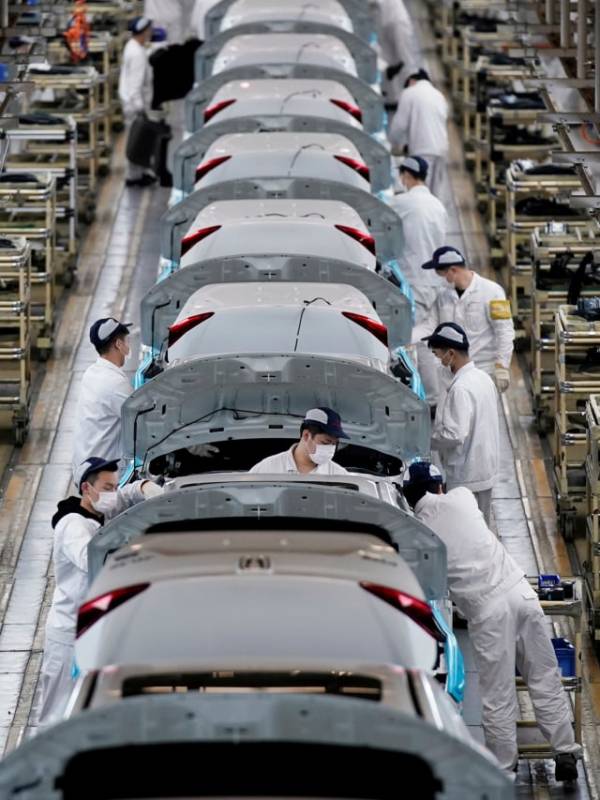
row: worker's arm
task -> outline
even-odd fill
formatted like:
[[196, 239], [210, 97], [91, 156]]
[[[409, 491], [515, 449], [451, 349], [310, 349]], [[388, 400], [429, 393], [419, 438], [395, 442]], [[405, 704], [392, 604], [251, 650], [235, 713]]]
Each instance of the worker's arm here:
[[393, 155], [402, 155], [404, 146], [408, 143], [408, 136], [412, 101], [411, 103], [411, 94], [404, 91], [401, 96], [389, 130], [389, 138], [392, 148]]
[[87, 572], [88, 566], [87, 548], [91, 538], [89, 525], [83, 517], [77, 514], [73, 514], [66, 525], [62, 534], [62, 551], [67, 559], [83, 572]]
[[473, 411], [473, 405], [469, 394], [458, 387], [454, 387], [449, 393], [444, 406], [441, 418], [435, 422], [431, 437], [431, 449], [440, 452], [453, 449], [464, 443], [469, 436]]
[[436, 299], [427, 311], [427, 315], [420, 323], [413, 325], [412, 338], [412, 343], [419, 343], [425, 337], [431, 334], [441, 322], [440, 315], [440, 305], [437, 299]]
[[490, 300], [487, 307], [487, 313], [489, 321], [494, 331], [495, 339], [495, 363], [507, 369], [510, 367], [514, 344], [515, 333], [510, 303], [506, 298], [504, 292], [501, 287], [498, 287], [498, 296]]
[[162, 494], [162, 488], [152, 481], [146, 480], [138, 480], [133, 483], [117, 489], [117, 501], [114, 512], [109, 515], [105, 515], [106, 518], [113, 518], [124, 511], [150, 497]]
[[144, 100], [144, 86], [146, 69], [149, 68], [145, 52], [141, 51], [136, 53], [131, 62], [128, 79], [128, 90], [129, 97], [127, 103], [127, 112], [136, 113], [143, 111], [145, 107]]

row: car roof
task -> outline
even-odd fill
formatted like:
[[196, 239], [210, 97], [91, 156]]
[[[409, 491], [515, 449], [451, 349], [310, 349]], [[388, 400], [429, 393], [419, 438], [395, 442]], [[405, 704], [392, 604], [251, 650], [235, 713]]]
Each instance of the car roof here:
[[194, 221], [193, 226], [209, 223], [223, 224], [228, 221], [274, 219], [278, 217], [303, 219], [330, 224], [334, 222], [339, 222], [365, 228], [365, 224], [357, 211], [347, 204], [341, 201], [327, 200], [299, 200], [283, 199], [254, 199], [217, 201], [206, 206], [199, 212]]
[[300, 3], [296, 0], [241, 0], [234, 0], [227, 10], [221, 22], [221, 29], [225, 30], [240, 24], [264, 19], [271, 20], [302, 20], [323, 22], [329, 24], [335, 25], [349, 31], [353, 30], [352, 21], [343, 6], [336, 0], [319, 0], [319, 3]]
[[269, 78], [259, 79], [255, 79], [231, 81], [220, 87], [213, 97], [209, 104], [210, 105], [224, 99], [235, 97], [242, 99], [253, 99], [270, 98], [283, 100], [297, 93], [303, 94], [312, 99], [329, 103], [331, 98], [355, 102], [353, 96], [344, 85], [336, 81], [321, 79], [285, 79]]
[[203, 160], [205, 161], [223, 154], [232, 155], [256, 152], [293, 152], [304, 148], [308, 149], [314, 146], [315, 151], [324, 151], [342, 155], [362, 160], [359, 151], [347, 137], [336, 133], [288, 132], [265, 133], [236, 133], [223, 135], [210, 145]]

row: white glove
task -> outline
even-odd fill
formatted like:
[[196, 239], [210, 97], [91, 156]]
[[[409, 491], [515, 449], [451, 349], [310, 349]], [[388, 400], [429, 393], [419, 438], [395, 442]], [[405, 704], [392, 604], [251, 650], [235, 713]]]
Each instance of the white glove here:
[[499, 393], [505, 392], [508, 388], [510, 384], [510, 374], [509, 370], [500, 364], [495, 364], [494, 381]]
[[152, 481], [146, 480], [142, 485], [141, 490], [145, 498], [149, 499], [163, 494], [164, 488]]
[[217, 455], [220, 451], [218, 447], [208, 444], [204, 445], [193, 445], [187, 448], [190, 453], [195, 456], [202, 457], [211, 457]]

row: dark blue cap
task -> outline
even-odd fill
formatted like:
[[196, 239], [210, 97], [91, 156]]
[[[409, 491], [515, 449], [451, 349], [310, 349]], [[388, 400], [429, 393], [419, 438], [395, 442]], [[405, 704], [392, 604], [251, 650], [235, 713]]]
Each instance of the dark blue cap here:
[[457, 350], [468, 351], [469, 347], [469, 342], [466, 334], [463, 328], [454, 322], [446, 322], [437, 326], [433, 333], [426, 337], [422, 337], [422, 341], [428, 342], [429, 348], [451, 348]]
[[113, 318], [102, 318], [93, 323], [90, 329], [89, 334], [91, 343], [97, 348], [108, 343], [111, 339], [120, 334], [129, 334], [129, 329], [133, 325], [130, 323], [123, 323]]
[[451, 246], [443, 246], [435, 250], [431, 260], [422, 264], [422, 269], [429, 269], [444, 270], [454, 266], [466, 266], [465, 258], [459, 250]]
[[129, 25], [129, 29], [133, 35], [139, 34], [143, 32], [149, 28], [152, 24], [152, 20], [150, 18], [143, 16], [138, 16], [131, 21]]
[[414, 486], [418, 484], [435, 482], [442, 484], [443, 480], [442, 474], [436, 466], [427, 461], [419, 461], [410, 465], [408, 469], [408, 474], [404, 476], [403, 486]]
[[113, 472], [118, 470], [118, 460], [108, 460], [96, 457], [90, 457], [80, 464], [75, 471], [74, 478], [78, 491], [81, 491], [81, 486], [91, 475], [104, 470], [108, 470]]
[[324, 407], [310, 409], [305, 415], [304, 422], [318, 426], [323, 433], [338, 438], [351, 439], [342, 429], [341, 418], [339, 414], [330, 408]]
[[400, 173], [407, 171], [420, 180], [425, 180], [428, 173], [428, 162], [423, 158], [419, 156], [407, 156], [400, 162], [399, 167]]

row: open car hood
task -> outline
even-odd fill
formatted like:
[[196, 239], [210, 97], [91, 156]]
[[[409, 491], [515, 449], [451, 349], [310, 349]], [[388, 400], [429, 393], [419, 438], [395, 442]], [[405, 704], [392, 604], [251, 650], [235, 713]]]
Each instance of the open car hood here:
[[220, 182], [195, 192], [168, 210], [161, 219], [161, 256], [177, 264], [180, 258], [181, 240], [199, 212], [209, 204], [222, 200], [257, 199], [276, 199], [280, 198], [332, 200], [344, 202], [356, 210], [375, 239], [378, 259], [384, 263], [395, 259], [403, 252], [404, 242], [400, 218], [391, 207], [368, 192], [337, 181], [306, 178], [262, 178], [258, 176], [252, 179], [240, 179]]
[[376, 92], [366, 83], [353, 75], [341, 72], [329, 67], [291, 62], [286, 64], [260, 65], [251, 65], [233, 68], [209, 77], [193, 89], [185, 98], [185, 125], [188, 132], [198, 131], [203, 125], [203, 111], [221, 87], [231, 81], [256, 79], [261, 78], [297, 79], [304, 78], [333, 80], [345, 86], [355, 99], [362, 112], [363, 129], [370, 134], [380, 131], [385, 127], [385, 111], [382, 96]]
[[[354, 32], [364, 40], [370, 43], [376, 36], [375, 16], [369, 2], [362, 0], [338, 0], [353, 23]], [[207, 11], [205, 19], [205, 39], [209, 40], [220, 32], [222, 20], [234, 0], [222, 0]], [[301, 5], [298, 12], [301, 13]]]
[[260, 355], [255, 353], [187, 360], [168, 369], [139, 388], [124, 403], [122, 413], [122, 432], [125, 459], [140, 459], [147, 465], [154, 458], [194, 444], [207, 444], [225, 440], [278, 439], [295, 440], [306, 409], [325, 406], [335, 408], [342, 418], [351, 443], [406, 461], [429, 455], [430, 425], [429, 406], [402, 383], [377, 369], [344, 359], [322, 356], [292, 353]]
[[325, 531], [330, 521], [379, 526], [385, 532], [418, 580], [428, 600], [440, 600], [446, 593], [446, 547], [435, 534], [413, 516], [392, 505], [354, 490], [350, 481], [344, 486], [344, 475], [336, 475], [336, 483], [289, 482], [274, 475], [270, 485], [250, 474], [247, 480], [233, 479], [219, 483], [199, 484], [170, 492], [133, 507], [108, 522], [91, 541], [88, 547], [89, 575], [90, 585], [101, 569], [108, 555], [157, 524], [163, 526], [185, 520], [207, 521], [245, 518], [270, 522], [279, 518], [284, 529], [289, 519], [320, 519]]
[[375, 193], [389, 189], [392, 180], [390, 152], [365, 131], [325, 117], [290, 115], [261, 115], [240, 117], [212, 124], [198, 130], [190, 137], [182, 142], [174, 151], [173, 186], [187, 194], [193, 192], [196, 179], [196, 168], [201, 162], [210, 145], [223, 135], [236, 133], [280, 132], [335, 133], [340, 134], [353, 143], [369, 168], [371, 191]]
[[229, 40], [243, 35], [267, 33], [306, 33], [323, 34], [334, 37], [346, 45], [356, 65], [356, 70], [359, 78], [369, 84], [375, 84], [378, 80], [377, 54], [375, 50], [365, 41], [355, 34], [334, 26], [306, 20], [294, 21], [288, 20], [279, 22], [256, 22], [243, 24], [219, 33], [210, 39], [205, 41], [195, 54], [195, 82], [200, 83], [210, 77], [214, 61]]
[[372, 304], [383, 323], [387, 326], [390, 349], [410, 343], [412, 328], [412, 313], [409, 299], [386, 280], [365, 267], [342, 261], [324, 258], [278, 255], [253, 255], [213, 259], [196, 262], [176, 271], [152, 287], [143, 298], [141, 305], [141, 336], [143, 344], [158, 350], [168, 333], [168, 327], [173, 323], [188, 299], [198, 290], [206, 285], [242, 282], [262, 282], [269, 281], [303, 283], [309, 282], [322, 283], [347, 284], [361, 291]]
[[[380, 703], [342, 697], [250, 695], [202, 695], [190, 693], [128, 698], [104, 709], [84, 712], [28, 740], [4, 759], [0, 773], [0, 794], [4, 800], [60, 800], [64, 797], [87, 797], [91, 780], [96, 800], [118, 797], [166, 798], [171, 797], [289, 797], [298, 792], [297, 762], [317, 761], [322, 766], [308, 771], [302, 797], [327, 797], [331, 788], [326, 764], [336, 777], [336, 795], [347, 798], [388, 797], [390, 775], [410, 774], [422, 787], [422, 797], [444, 796], [444, 800], [508, 800], [515, 796], [512, 784], [482, 747], [431, 721], [383, 707]], [[257, 771], [256, 764], [280, 766]]]

